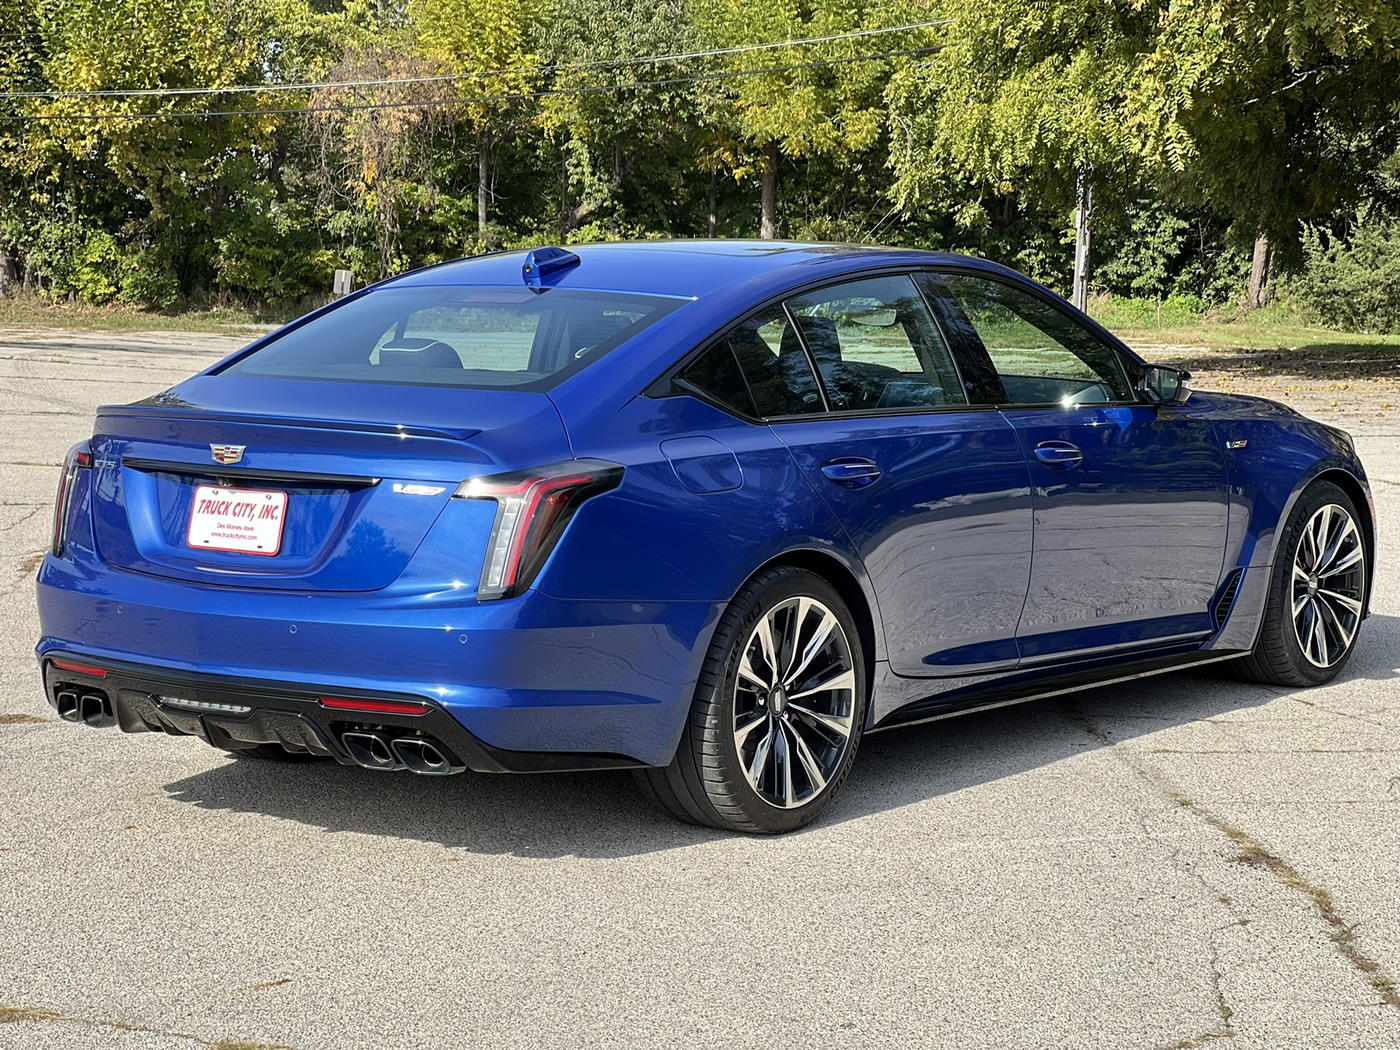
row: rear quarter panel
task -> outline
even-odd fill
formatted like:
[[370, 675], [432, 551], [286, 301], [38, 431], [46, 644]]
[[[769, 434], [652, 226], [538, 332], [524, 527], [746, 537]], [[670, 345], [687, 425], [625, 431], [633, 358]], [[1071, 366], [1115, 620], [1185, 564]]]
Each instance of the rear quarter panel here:
[[[620, 488], [584, 503], [536, 585], [553, 598], [727, 602], [758, 567], [789, 550], [818, 550], [837, 560], [862, 582], [864, 573], [841, 528], [768, 426], [745, 422], [687, 395], [653, 399], [639, 394], [615, 412], [565, 420], [576, 456], [609, 460], [628, 467]], [[733, 453], [738, 464], [737, 487], [718, 489], [732, 480], [720, 472], [713, 491], [695, 492], [696, 476], [683, 483], [678, 473], [690, 473], [669, 460], [660, 446], [675, 449], [679, 439], [705, 437]]]

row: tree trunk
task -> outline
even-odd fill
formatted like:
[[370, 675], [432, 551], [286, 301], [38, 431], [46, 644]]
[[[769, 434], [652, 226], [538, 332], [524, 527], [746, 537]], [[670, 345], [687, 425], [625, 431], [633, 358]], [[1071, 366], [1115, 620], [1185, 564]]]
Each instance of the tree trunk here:
[[708, 237], [714, 239], [717, 233], [717, 195], [718, 173], [717, 169], [712, 171], [710, 181], [708, 203]]
[[9, 251], [0, 249], [0, 298], [8, 297], [13, 293], [16, 273], [15, 260]]
[[478, 164], [477, 207], [478, 229], [479, 237], [484, 240], [486, 236], [488, 224], [487, 198], [490, 191], [489, 168], [490, 152], [490, 141], [488, 129], [484, 125], [478, 130], [477, 139]]
[[1246, 305], [1250, 310], [1261, 308], [1268, 304], [1270, 296], [1270, 284], [1272, 272], [1272, 250], [1265, 233], [1259, 233], [1254, 244]]
[[569, 222], [570, 209], [568, 205], [568, 172], [567, 157], [561, 149], [560, 186], [560, 209], [559, 220], [560, 242], [566, 243], [570, 231]]
[[765, 159], [762, 177], [760, 238], [765, 239], [775, 239], [777, 235], [776, 201], [779, 154], [779, 145], [777, 140], [770, 140], [765, 149]]
[[1087, 310], [1088, 279], [1090, 264], [1091, 231], [1090, 220], [1092, 209], [1092, 185], [1085, 173], [1081, 172], [1078, 185], [1078, 205], [1076, 211], [1076, 240], [1072, 297], [1073, 304], [1082, 311]]
[[610, 196], [612, 197], [609, 229], [611, 239], [618, 239], [618, 205], [617, 198], [623, 178], [623, 166], [620, 140], [615, 140], [613, 151], [613, 171], [611, 185], [614, 191]]

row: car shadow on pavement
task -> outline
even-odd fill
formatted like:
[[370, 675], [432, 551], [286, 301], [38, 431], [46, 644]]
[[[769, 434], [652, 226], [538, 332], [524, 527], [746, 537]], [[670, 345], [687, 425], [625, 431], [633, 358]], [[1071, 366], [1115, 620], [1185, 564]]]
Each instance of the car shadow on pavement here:
[[1315, 381], [1335, 381], [1395, 378], [1400, 367], [1393, 346], [1360, 344], [1343, 341], [1319, 341], [1295, 347], [1288, 347], [1177, 353], [1174, 362], [1196, 373], [1231, 374], [1254, 377], [1296, 376]]
[[[271, 816], [322, 829], [433, 843], [477, 853], [546, 858], [569, 856], [613, 858], [699, 845], [725, 838], [725, 833], [679, 824], [656, 811], [641, 798], [627, 773], [515, 775], [465, 775], [448, 778], [379, 773], [322, 762], [299, 764], [232, 760], [165, 786], [172, 798], [204, 809]], [[1242, 683], [1210, 667], [1098, 688], [961, 717], [868, 735], [862, 744], [852, 775], [836, 802], [806, 834], [1039, 768], [1103, 745], [1089, 728], [1121, 741], [1267, 704], [1299, 691]], [[1395, 681], [1400, 660], [1400, 617], [1372, 615], [1358, 647], [1340, 682]]]

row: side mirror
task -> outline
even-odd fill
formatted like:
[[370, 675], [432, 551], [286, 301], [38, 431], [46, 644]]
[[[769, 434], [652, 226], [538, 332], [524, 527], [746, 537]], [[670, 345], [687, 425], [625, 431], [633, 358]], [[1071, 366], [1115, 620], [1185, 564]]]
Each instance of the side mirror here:
[[1145, 400], [1153, 404], [1174, 404], [1178, 405], [1186, 403], [1191, 393], [1191, 372], [1164, 366], [1147, 366], [1138, 385], [1138, 390]]

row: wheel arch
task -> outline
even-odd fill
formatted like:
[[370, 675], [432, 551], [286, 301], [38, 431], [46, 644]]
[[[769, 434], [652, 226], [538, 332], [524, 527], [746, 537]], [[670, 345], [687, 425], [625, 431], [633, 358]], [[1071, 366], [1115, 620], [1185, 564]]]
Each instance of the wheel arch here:
[[883, 630], [875, 597], [868, 587], [842, 559], [827, 551], [810, 548], [795, 548], [774, 556], [755, 569], [739, 588], [763, 571], [785, 565], [806, 570], [820, 577], [833, 586], [846, 604], [856, 622], [861, 648], [866, 660], [867, 702], [873, 689], [875, 663], [884, 659], [883, 644]]
[[1364, 617], [1369, 616], [1375, 572], [1376, 531], [1368, 487], [1362, 478], [1345, 466], [1334, 461], [1301, 479], [1291, 491], [1276, 520], [1270, 527], [1267, 542], [1256, 548], [1253, 558], [1240, 566], [1244, 574], [1231, 611], [1222, 629], [1204, 647], [1208, 649], [1251, 651], [1257, 642], [1268, 600], [1274, 562], [1283, 530], [1304, 493], [1318, 481], [1327, 481], [1337, 485], [1356, 505], [1369, 564]]
[[1321, 471], [1300, 487], [1287, 511], [1291, 515], [1293, 506], [1307, 488], [1319, 481], [1329, 481], [1341, 488], [1353, 502], [1356, 507], [1366, 549], [1367, 564], [1366, 599], [1362, 617], [1369, 616], [1374, 582], [1376, 573], [1376, 549], [1377, 543], [1373, 504], [1367, 487], [1352, 473], [1338, 466]]

